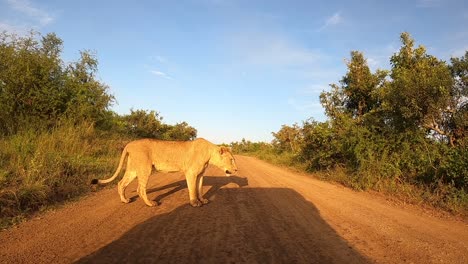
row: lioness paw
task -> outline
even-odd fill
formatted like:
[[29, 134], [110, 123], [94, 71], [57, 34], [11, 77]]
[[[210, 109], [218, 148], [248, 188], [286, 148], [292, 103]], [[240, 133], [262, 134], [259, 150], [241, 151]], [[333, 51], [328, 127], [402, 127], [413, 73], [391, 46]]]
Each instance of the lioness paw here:
[[202, 202], [201, 202], [198, 200], [191, 200], [190, 203], [191, 206], [194, 207], [200, 207], [202, 206]]
[[146, 202], [147, 206], [152, 207], [157, 206], [155, 205], [159, 205], [157, 203], [153, 201], [149, 201], [147, 204]]
[[207, 205], [210, 201], [207, 199], [202, 198], [201, 200], [200, 198], [200, 202], [205, 205], [206, 203]]

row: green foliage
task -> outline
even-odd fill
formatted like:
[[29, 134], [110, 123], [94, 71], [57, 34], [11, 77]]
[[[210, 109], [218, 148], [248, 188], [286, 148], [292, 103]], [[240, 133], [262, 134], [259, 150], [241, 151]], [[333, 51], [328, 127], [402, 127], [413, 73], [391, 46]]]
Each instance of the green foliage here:
[[197, 130], [194, 128], [190, 126], [186, 122], [182, 122], [174, 125], [165, 125], [164, 133], [162, 137], [162, 139], [169, 140], [176, 140], [183, 141], [192, 140], [196, 138], [197, 134]]
[[131, 113], [128, 115], [122, 117], [124, 129], [128, 133], [137, 137], [144, 138], [146, 137], [151, 138], [161, 138], [163, 133], [163, 128], [162, 119], [156, 111], [135, 110], [131, 109]]
[[450, 142], [452, 145], [456, 144], [467, 147], [468, 145], [466, 140], [468, 137], [468, 100], [466, 100], [468, 97], [468, 51], [466, 51], [464, 56], [460, 58], [451, 58], [451, 63], [450, 68], [454, 82], [454, 86], [452, 90], [452, 97], [445, 123], [445, 129], [449, 131], [450, 138]]
[[298, 124], [294, 124], [293, 126], [283, 125], [281, 129], [277, 133], [272, 133], [274, 137], [273, 144], [279, 149], [283, 151], [290, 151], [294, 153], [298, 152], [301, 146], [303, 137], [301, 133], [301, 130]]
[[274, 164], [286, 166], [293, 167], [300, 169], [304, 169], [302, 165], [298, 161], [298, 155], [290, 151], [285, 151], [277, 147], [278, 146], [273, 144], [262, 142], [253, 142], [243, 139], [239, 142], [232, 142], [230, 145], [234, 153], [238, 154], [251, 155]]
[[131, 113], [127, 115], [118, 118], [117, 130], [127, 134], [130, 136], [138, 138], [152, 138], [164, 140], [177, 140], [182, 141], [195, 139], [197, 135], [197, 130], [189, 125], [185, 122], [178, 123], [175, 125], [169, 125], [162, 122], [162, 117], [156, 111], [136, 110], [131, 109]]
[[460, 147], [456, 148], [451, 148], [443, 152], [444, 156], [439, 165], [438, 172], [439, 180], [445, 184], [449, 184], [454, 187], [468, 192], [468, 171], [467, 167], [468, 161], [468, 149], [464, 147]]
[[69, 124], [53, 129], [49, 132], [26, 131], [0, 139], [0, 219], [13, 218], [25, 213], [36, 211], [44, 207], [89, 191], [89, 183], [92, 178], [104, 174], [111, 174], [118, 160], [121, 149], [125, 140], [114, 137], [106, 136], [96, 129], [89, 123], [83, 123], [79, 125]]
[[332, 130], [331, 131], [330, 123], [326, 122], [321, 123], [315, 122], [309, 122], [304, 125], [305, 134], [304, 137], [304, 145], [301, 151], [300, 155], [307, 165], [307, 170], [314, 171], [328, 169], [344, 161], [343, 160], [335, 143], [336, 136]]
[[270, 151], [274, 149], [273, 145], [268, 143], [262, 142], [252, 142], [248, 140], [243, 139], [239, 142], [232, 142], [230, 145], [234, 153], [238, 153], [242, 154], [251, 153], [262, 151]]
[[440, 134], [445, 135], [446, 133], [440, 129], [443, 119], [444, 113], [448, 108], [452, 94], [453, 82], [449, 66], [444, 62], [428, 54], [423, 46], [414, 49], [414, 41], [408, 33], [401, 34], [402, 46], [399, 52], [392, 56], [391, 60], [392, 68], [390, 75], [392, 79], [384, 98], [384, 108], [389, 114], [390, 121], [395, 129], [402, 131], [409, 129], [414, 130], [424, 128]]
[[376, 74], [372, 74], [362, 53], [358, 51], [351, 51], [351, 61], [347, 64], [349, 71], [343, 78], [341, 81], [342, 87], [342, 91], [346, 97], [344, 101], [346, 112], [359, 119], [365, 114], [370, 112], [381, 104], [377, 92], [377, 90], [381, 88], [385, 82], [385, 78], [388, 72], [379, 70]]
[[102, 121], [105, 113], [113, 100], [112, 96], [107, 93], [108, 87], [96, 80], [95, 75], [97, 68], [97, 60], [88, 52], [81, 52], [81, 58], [76, 62], [65, 65], [60, 57], [62, 49], [62, 40], [52, 33], [42, 37], [40, 41], [35, 40], [40, 36], [36, 32], [24, 37], [19, 37], [5, 32], [0, 34], [0, 110], [0, 134], [11, 135], [28, 128], [41, 129], [51, 129], [64, 119], [72, 119], [78, 122], [86, 120], [98, 123]]

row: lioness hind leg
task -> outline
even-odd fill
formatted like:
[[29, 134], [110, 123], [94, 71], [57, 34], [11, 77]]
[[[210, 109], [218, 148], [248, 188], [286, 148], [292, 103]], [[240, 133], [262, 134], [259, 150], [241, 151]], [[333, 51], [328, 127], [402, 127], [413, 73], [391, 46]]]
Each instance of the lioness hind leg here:
[[141, 171], [141, 173], [139, 173], [138, 180], [139, 185], [137, 189], [137, 191], [140, 197], [142, 198], [146, 205], [152, 207], [157, 205], [157, 203], [148, 199], [146, 191], [147, 187], [148, 180], [151, 173], [151, 167], [150, 170]]
[[129, 183], [134, 180], [137, 175], [136, 176], [136, 172], [127, 170], [124, 175], [121, 181], [119, 181], [118, 186], [118, 192], [120, 196], [121, 201], [124, 203], [129, 203], [130, 200], [125, 196], [125, 190]]

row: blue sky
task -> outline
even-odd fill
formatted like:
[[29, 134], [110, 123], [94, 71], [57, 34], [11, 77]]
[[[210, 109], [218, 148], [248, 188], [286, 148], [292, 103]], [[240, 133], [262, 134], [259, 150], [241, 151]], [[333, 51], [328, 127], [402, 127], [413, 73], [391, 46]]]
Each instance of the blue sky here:
[[337, 83], [346, 72], [345, 61], [352, 50], [363, 51], [372, 69], [388, 68], [389, 57], [400, 48], [399, 36], [402, 31], [409, 31], [419, 44], [423, 44], [431, 54], [445, 60], [453, 56], [461, 56], [468, 47], [468, 5], [466, 1], [435, 0], [391, 1], [366, 0], [354, 1], [270, 1], [238, 0], [124, 1], [0, 0], [0, 29], [23, 34], [32, 28], [44, 34], [54, 32], [64, 40], [63, 58], [68, 62], [78, 59], [80, 50], [90, 50], [96, 53], [99, 63], [99, 78], [108, 85], [117, 102], [112, 109], [121, 114], [129, 113], [130, 108], [159, 111], [166, 123], [186, 122], [198, 129], [198, 135], [216, 143], [238, 141], [244, 138], [254, 141], [271, 141], [271, 132], [277, 132], [283, 124], [290, 124], [311, 118], [322, 122], [325, 118], [318, 96], [322, 90], [329, 90], [329, 83]]

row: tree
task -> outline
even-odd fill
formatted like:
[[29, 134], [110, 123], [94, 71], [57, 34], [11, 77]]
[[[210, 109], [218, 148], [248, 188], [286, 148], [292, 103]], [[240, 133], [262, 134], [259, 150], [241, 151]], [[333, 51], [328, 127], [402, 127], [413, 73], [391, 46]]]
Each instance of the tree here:
[[389, 116], [392, 127], [398, 131], [425, 129], [434, 133], [448, 136], [447, 132], [442, 129], [444, 114], [449, 108], [453, 85], [453, 81], [450, 70], [447, 64], [433, 56], [426, 54], [426, 49], [421, 45], [414, 49], [414, 41], [407, 32], [401, 34], [402, 47], [398, 53], [394, 54], [391, 58], [391, 63], [392, 67], [390, 76], [392, 80], [385, 93], [384, 107]]
[[283, 125], [282, 127], [278, 132], [274, 133], [275, 132], [272, 133], [274, 137], [273, 144], [277, 146], [280, 149], [284, 151], [291, 151], [296, 154], [299, 150], [302, 139], [301, 129], [297, 124], [291, 125], [293, 126]]
[[0, 37], [0, 135], [10, 135], [25, 129], [49, 129], [55, 126], [63, 119], [73, 120], [77, 123], [86, 119], [97, 124], [101, 121], [113, 100], [113, 96], [108, 93], [108, 87], [94, 78], [97, 70], [97, 61], [94, 56], [87, 52], [81, 52], [81, 59], [66, 66], [61, 59], [62, 45], [62, 40], [52, 33], [42, 37], [39, 33], [31, 32], [29, 36], [21, 37], [3, 32]]
[[69, 64], [65, 72], [66, 76], [67, 76], [65, 85], [66, 89], [65, 100], [67, 104], [65, 113], [68, 118], [74, 118], [78, 122], [86, 119], [90, 119], [99, 124], [105, 121], [110, 103], [114, 101], [114, 97], [108, 93], [109, 87], [95, 79], [96, 77], [98, 62], [94, 55], [88, 51], [82, 51], [80, 54], [80, 59], [76, 62]]
[[454, 82], [454, 85], [452, 91], [452, 99], [449, 105], [449, 110], [445, 125], [446, 130], [449, 131], [450, 137], [450, 142], [452, 145], [456, 144], [467, 144], [466, 139], [468, 135], [468, 51], [466, 51], [464, 56], [457, 58], [451, 58], [451, 63], [450, 68]]
[[162, 118], [157, 112], [153, 111], [139, 110], [133, 110], [132, 108], [130, 114], [123, 117], [125, 130], [131, 135], [141, 138], [151, 138], [162, 139], [164, 133], [166, 129], [162, 122]]
[[320, 95], [320, 101], [324, 109], [326, 114], [330, 119], [335, 120], [339, 119], [346, 114], [346, 110], [345, 105], [346, 104], [345, 99], [346, 98], [342, 88], [336, 84], [330, 84], [331, 90], [328, 92], [323, 91]]
[[189, 125], [185, 122], [178, 123], [175, 125], [164, 124], [162, 121], [162, 117], [157, 111], [141, 110], [135, 110], [131, 109], [129, 115], [121, 117], [124, 129], [123, 131], [132, 136], [139, 138], [151, 138], [165, 140], [175, 140], [186, 141], [195, 139], [197, 135], [197, 130]]
[[384, 83], [387, 73], [386, 71], [378, 70], [376, 74], [372, 74], [362, 53], [358, 51], [351, 51], [351, 60], [347, 63], [348, 71], [341, 81], [343, 91], [346, 97], [344, 104], [347, 112], [359, 120], [361, 120], [362, 116], [379, 106], [380, 101], [375, 91]]
[[182, 122], [180, 123], [176, 123], [178, 124], [172, 126], [170, 125], [166, 125], [166, 131], [164, 132], [163, 139], [172, 140], [185, 141], [189, 140], [193, 140], [196, 138], [197, 134], [197, 130], [194, 128], [190, 126], [186, 122]]
[[352, 51], [350, 60], [347, 64], [348, 70], [346, 74], [340, 81], [340, 85], [334, 84], [331, 85], [331, 91], [327, 92], [323, 92], [320, 96], [321, 103], [325, 109], [327, 115], [333, 120], [337, 120], [348, 117], [356, 119], [357, 123], [362, 123], [363, 119], [365, 115], [374, 111], [380, 107], [381, 99], [381, 89], [386, 83], [385, 79], [388, 71], [378, 70], [373, 74], [370, 70], [362, 52], [356, 51]]

